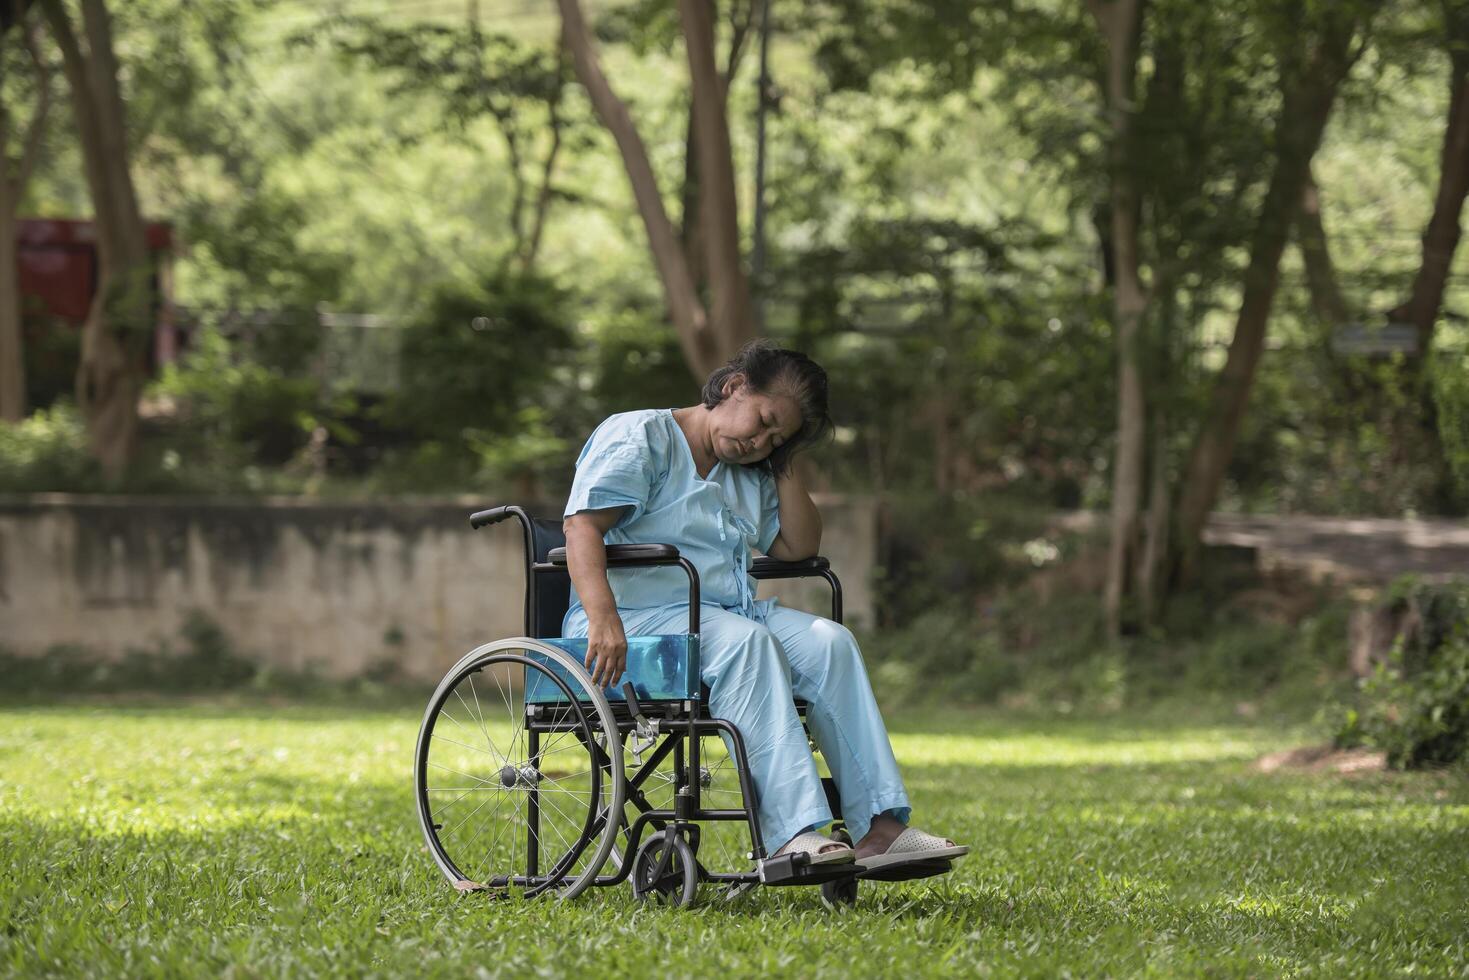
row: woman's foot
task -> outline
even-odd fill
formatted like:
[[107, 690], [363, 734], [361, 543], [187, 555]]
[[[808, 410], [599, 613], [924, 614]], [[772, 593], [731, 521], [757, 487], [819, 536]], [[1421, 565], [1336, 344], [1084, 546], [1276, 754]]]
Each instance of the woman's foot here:
[[846, 844], [831, 839], [819, 833], [809, 831], [797, 835], [777, 850], [773, 856], [778, 856], [794, 853], [806, 853], [811, 864], [819, 864], [848, 862], [855, 859], [855, 851]]
[[893, 817], [885, 814], [874, 817], [867, 833], [855, 846], [857, 860], [885, 853], [906, 826]]
[[856, 856], [858, 863], [869, 869], [924, 860], [952, 860], [968, 853], [969, 848], [946, 838], [939, 838], [914, 828], [908, 828], [891, 816], [881, 815], [875, 817], [868, 832], [856, 846]]

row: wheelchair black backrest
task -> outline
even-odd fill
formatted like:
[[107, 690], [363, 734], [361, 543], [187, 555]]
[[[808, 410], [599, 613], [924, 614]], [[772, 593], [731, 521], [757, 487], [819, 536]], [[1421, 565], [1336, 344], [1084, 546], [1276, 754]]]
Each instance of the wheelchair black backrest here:
[[525, 615], [526, 635], [533, 637], [560, 637], [562, 633], [562, 621], [570, 602], [570, 577], [563, 569], [544, 569], [550, 550], [566, 545], [562, 521], [531, 518], [526, 543], [526, 575], [527, 601]]
[[526, 585], [524, 616], [525, 634], [532, 637], [560, 637], [561, 623], [569, 604], [570, 578], [565, 569], [551, 565], [548, 560], [550, 551], [566, 544], [561, 520], [534, 519], [523, 508], [513, 505], [502, 505], [472, 514], [469, 523], [476, 529], [491, 526], [513, 518], [520, 524], [524, 541]]

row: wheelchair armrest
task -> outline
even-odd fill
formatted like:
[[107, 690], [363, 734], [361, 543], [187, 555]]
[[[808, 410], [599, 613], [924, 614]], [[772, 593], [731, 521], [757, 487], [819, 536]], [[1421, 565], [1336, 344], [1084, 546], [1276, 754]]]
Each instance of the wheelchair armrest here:
[[[675, 546], [667, 544], [637, 544], [606, 545], [607, 562], [609, 566], [620, 566], [675, 563], [681, 554]], [[550, 550], [547, 555], [548, 563], [559, 566], [565, 566], [567, 562], [565, 547], [558, 547]]]
[[[698, 572], [692, 562], [681, 556], [677, 547], [669, 544], [649, 543], [606, 545], [607, 564], [609, 568], [623, 567], [676, 565], [682, 568], [689, 581], [688, 601], [689, 605], [689, 634], [699, 633], [700, 588]], [[552, 549], [547, 553], [547, 562], [532, 565], [532, 571], [564, 573], [568, 571], [565, 546]]]
[[820, 555], [797, 561], [786, 561], [764, 556], [754, 558], [749, 569], [749, 575], [756, 580], [771, 580], [816, 577], [824, 578], [830, 586], [832, 595], [831, 619], [838, 623], [842, 622], [843, 610], [841, 585], [827, 558]]
[[819, 576], [831, 568], [829, 560], [821, 555], [798, 561], [785, 561], [761, 555], [753, 560], [749, 573], [755, 579], [774, 579]]

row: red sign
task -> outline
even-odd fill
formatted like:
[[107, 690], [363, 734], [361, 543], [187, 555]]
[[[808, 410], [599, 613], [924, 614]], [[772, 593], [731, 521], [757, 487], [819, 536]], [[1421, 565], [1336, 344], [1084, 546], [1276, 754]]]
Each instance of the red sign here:
[[[18, 222], [17, 239], [19, 282], [23, 310], [43, 312], [80, 323], [86, 316], [97, 287], [97, 248], [93, 222], [56, 219], [24, 219]], [[173, 229], [166, 223], [149, 223], [145, 229], [149, 251], [157, 253], [171, 251]]]

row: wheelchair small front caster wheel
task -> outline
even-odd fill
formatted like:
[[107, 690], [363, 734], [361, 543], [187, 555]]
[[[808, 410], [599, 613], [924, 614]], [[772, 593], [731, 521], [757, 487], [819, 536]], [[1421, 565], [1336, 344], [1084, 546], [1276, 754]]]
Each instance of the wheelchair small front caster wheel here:
[[[693, 850], [683, 836], [663, 831], [654, 835], [640, 845], [634, 860], [631, 876], [634, 898], [641, 902], [652, 901], [681, 908], [691, 906], [696, 898], [698, 882], [698, 869]], [[671, 845], [672, 851], [661, 874], [658, 869], [666, 848]]]
[[847, 877], [825, 882], [820, 886], [823, 903], [832, 908], [856, 905], [859, 885], [857, 877]]

